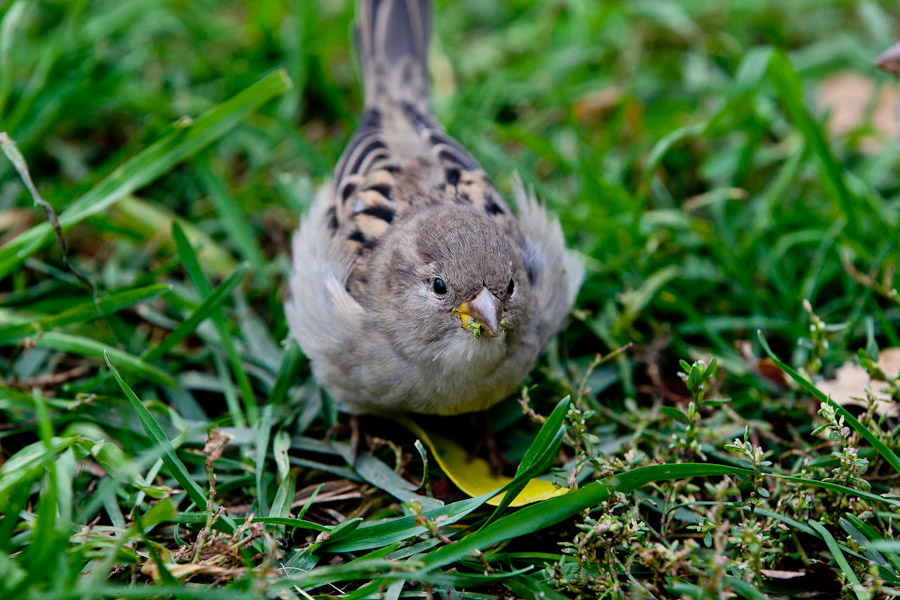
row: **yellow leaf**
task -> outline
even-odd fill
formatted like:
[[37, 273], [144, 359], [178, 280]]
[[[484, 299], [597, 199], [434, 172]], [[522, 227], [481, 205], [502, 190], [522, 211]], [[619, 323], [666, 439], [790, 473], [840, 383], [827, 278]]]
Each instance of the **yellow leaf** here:
[[[400, 416], [397, 421], [415, 435], [428, 447], [439, 466], [459, 489], [471, 497], [477, 497], [499, 489], [510, 482], [511, 478], [500, 475], [493, 475], [488, 463], [482, 459], [475, 457], [470, 458], [467, 451], [449, 439], [434, 433], [429, 434], [410, 419]], [[551, 482], [535, 478], [531, 480], [511, 503], [513, 507], [522, 506], [568, 493], [569, 488], [557, 488]], [[503, 493], [487, 501], [491, 505], [496, 506], [501, 503]]]

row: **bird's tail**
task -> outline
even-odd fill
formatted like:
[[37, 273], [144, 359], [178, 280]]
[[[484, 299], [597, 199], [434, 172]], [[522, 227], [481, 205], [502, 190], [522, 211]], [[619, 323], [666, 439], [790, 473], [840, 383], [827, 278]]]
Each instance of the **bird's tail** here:
[[427, 52], [430, 35], [430, 0], [360, 0], [356, 28], [357, 43], [363, 73], [366, 107], [373, 107], [385, 102], [407, 103], [417, 108], [428, 108]]

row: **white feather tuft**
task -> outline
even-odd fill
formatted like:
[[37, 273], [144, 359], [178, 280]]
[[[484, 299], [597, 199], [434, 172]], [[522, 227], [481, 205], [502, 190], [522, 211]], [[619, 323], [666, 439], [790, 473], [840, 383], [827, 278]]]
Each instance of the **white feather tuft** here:
[[525, 239], [524, 258], [527, 269], [534, 277], [532, 292], [536, 300], [535, 317], [541, 321], [538, 330], [542, 346], [546, 345], [561, 327], [572, 308], [584, 277], [584, 264], [580, 256], [566, 248], [562, 230], [558, 220], [550, 216], [534, 195], [533, 190], [526, 189], [518, 173], [513, 174], [513, 193], [517, 206], [518, 220]]
[[353, 263], [353, 257], [343, 240], [332, 234], [327, 222], [327, 211], [330, 204], [329, 185], [324, 185], [317, 193], [307, 215], [301, 222], [292, 239], [293, 268], [290, 283], [290, 294], [285, 303], [285, 313], [291, 331], [304, 353], [312, 360], [330, 359], [340, 348], [362, 326], [365, 315], [363, 308], [349, 295], [344, 286]]

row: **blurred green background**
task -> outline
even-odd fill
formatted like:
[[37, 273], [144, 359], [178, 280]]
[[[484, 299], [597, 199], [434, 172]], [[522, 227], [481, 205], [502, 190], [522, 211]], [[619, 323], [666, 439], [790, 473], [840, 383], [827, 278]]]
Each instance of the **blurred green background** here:
[[[530, 378], [539, 412], [573, 389], [591, 412], [589, 427], [599, 456], [615, 461], [629, 449], [642, 448], [648, 461], [674, 462], [694, 455], [669, 443], [681, 430], [657, 408], [690, 400], [678, 375], [678, 360], [716, 357], [722, 372], [713, 386], [732, 408], [706, 412], [697, 442], [715, 450], [749, 424], [767, 433], [762, 443], [792, 473], [791, 451], [808, 440], [818, 405], [788, 389], [762, 357], [755, 330], [762, 329], [778, 353], [813, 376], [829, 376], [861, 348], [900, 347], [900, 306], [896, 293], [900, 246], [900, 152], [898, 148], [898, 82], [872, 65], [876, 55], [900, 39], [900, 3], [862, 0], [553, 0], [437, 1], [430, 66], [437, 119], [476, 156], [505, 193], [516, 170], [560, 218], [570, 245], [585, 257], [588, 269], [573, 321]], [[210, 424], [245, 425], [270, 405], [269, 429], [322, 437], [338, 419], [335, 408], [316, 393], [303, 356], [282, 342], [288, 334], [281, 308], [289, 266], [290, 235], [318, 185], [327, 179], [358, 119], [361, 105], [357, 63], [351, 42], [352, 2], [335, 0], [258, 0], [251, 2], [163, 0], [0, 1], [0, 129], [16, 141], [40, 195], [62, 216], [71, 269], [11, 162], [0, 159], [0, 453], [0, 462], [50, 432], [121, 443], [124, 464], [151, 451], [101, 356], [110, 351], [131, 385], [173, 432], [192, 429], [195, 447]], [[254, 438], [239, 438], [240, 454], [220, 468], [233, 474], [225, 499], [244, 502], [263, 481], [252, 477]], [[534, 430], [513, 401], [497, 408], [514, 459], [527, 448]], [[119, 505], [128, 510], [147, 499], [125, 485], [101, 498], [110, 523], [125, 527]], [[325, 466], [302, 459], [301, 479], [309, 485], [328, 473], [352, 477], [341, 461]], [[631, 343], [632, 350], [601, 366], [579, 387], [591, 358]], [[91, 500], [92, 474], [79, 471], [70, 508]], [[202, 273], [171, 233], [177, 221], [198, 252]], [[18, 490], [22, 506], [37, 496], [40, 468]], [[266, 428], [256, 474], [276, 477], [266, 454]], [[22, 523], [16, 543], [0, 544], [0, 557], [28, 545]], [[804, 299], [827, 326], [813, 332]], [[35, 406], [31, 390], [50, 404], [49, 422]], [[385, 514], [392, 499], [376, 490], [375, 508]], [[791, 516], [803, 520], [816, 510], [807, 506]], [[0, 499], [17, 497], [15, 489], [0, 487]], [[194, 455], [195, 478], [206, 476]], [[73, 582], [84, 563], [72, 562]]]

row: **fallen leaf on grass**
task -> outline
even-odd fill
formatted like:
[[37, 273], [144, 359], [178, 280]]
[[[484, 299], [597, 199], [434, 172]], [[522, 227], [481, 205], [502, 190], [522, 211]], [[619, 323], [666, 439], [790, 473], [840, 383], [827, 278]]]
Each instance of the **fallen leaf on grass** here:
[[33, 211], [25, 208], [12, 208], [0, 212], [0, 242], [0, 246], [5, 245], [5, 243], [24, 231], [31, 225], [34, 216]]
[[760, 374], [771, 381], [782, 387], [787, 386], [788, 382], [787, 378], [783, 371], [769, 358], [763, 358], [758, 361], [757, 368]]
[[[830, 396], [833, 401], [842, 406], [850, 405], [865, 406], [866, 393], [865, 389], [868, 384], [878, 400], [875, 413], [895, 416], [900, 412], [888, 393], [889, 383], [880, 381], [872, 380], [862, 367], [849, 361], [837, 369], [834, 378], [816, 383], [816, 387], [825, 394]], [[900, 348], [889, 348], [881, 351], [878, 360], [878, 365], [888, 378], [896, 378], [900, 372]]]
[[749, 370], [756, 373], [774, 383], [780, 387], [784, 387], [788, 385], [788, 379], [784, 372], [769, 358], [764, 358], [760, 359], [754, 356], [752, 343], [747, 340], [739, 340], [734, 344], [743, 359], [745, 364]]
[[620, 87], [612, 86], [591, 91], [578, 98], [573, 107], [575, 117], [580, 121], [588, 121], [597, 119], [610, 110], [616, 107], [621, 101], [624, 96], [624, 92]]
[[[405, 427], [426, 445], [440, 467], [460, 490], [472, 497], [477, 497], [496, 490], [510, 482], [512, 478], [492, 474], [489, 464], [478, 457], [470, 458], [468, 452], [451, 440], [434, 433], [428, 433], [408, 418], [398, 418], [397, 421]], [[530, 480], [526, 486], [510, 504], [514, 508], [569, 493], [569, 488], [557, 488], [551, 482], [535, 478]], [[503, 498], [502, 494], [487, 501], [489, 505], [498, 506]]]
[[887, 139], [896, 138], [900, 132], [897, 117], [897, 107], [900, 100], [900, 91], [893, 85], [878, 88], [874, 79], [857, 73], [843, 72], [824, 79], [817, 88], [815, 93], [816, 103], [822, 112], [831, 112], [826, 126], [830, 137], [839, 137], [852, 132], [864, 124], [870, 107], [874, 103], [870, 122], [872, 127], [879, 135], [867, 135], [860, 139], [859, 148], [863, 153], [871, 154], [879, 152]]

